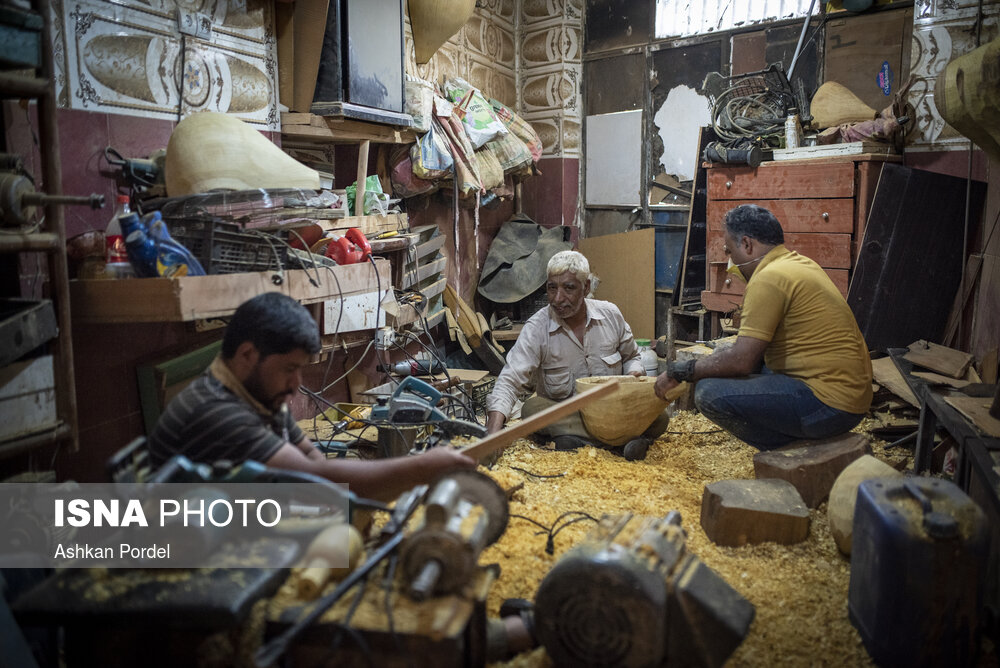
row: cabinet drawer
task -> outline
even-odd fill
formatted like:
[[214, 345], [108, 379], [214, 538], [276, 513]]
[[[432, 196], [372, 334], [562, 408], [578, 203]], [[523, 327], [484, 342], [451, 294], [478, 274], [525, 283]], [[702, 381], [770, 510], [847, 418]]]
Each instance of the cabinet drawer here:
[[707, 191], [709, 199], [746, 200], [799, 198], [844, 198], [853, 197], [855, 192], [854, 165], [851, 161], [838, 164], [813, 164], [779, 165], [768, 163], [756, 168], [745, 166], [714, 166], [707, 170]]
[[[822, 267], [836, 269], [849, 269], [851, 265], [851, 234], [842, 234], [787, 233], [784, 238], [786, 247], [814, 260]], [[725, 244], [724, 236], [722, 230], [708, 230], [707, 235], [707, 258], [708, 262], [726, 261], [726, 255], [723, 249]]]
[[707, 221], [709, 229], [722, 230], [725, 215], [733, 208], [745, 204], [755, 204], [770, 210], [778, 219], [784, 232], [836, 233], [851, 234], [854, 230], [854, 200], [849, 198], [834, 199], [764, 200], [731, 200], [709, 201], [707, 207]]
[[[746, 286], [745, 282], [726, 273], [727, 262], [714, 262], [709, 265], [708, 291], [717, 295], [731, 297], [741, 302]], [[846, 300], [848, 288], [848, 271], [844, 269], [824, 269]]]

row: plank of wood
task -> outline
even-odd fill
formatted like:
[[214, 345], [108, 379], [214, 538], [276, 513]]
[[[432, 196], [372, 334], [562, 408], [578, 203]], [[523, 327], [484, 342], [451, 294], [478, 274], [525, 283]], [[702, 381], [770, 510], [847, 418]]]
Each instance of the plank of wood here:
[[970, 254], [966, 262], [964, 285], [955, 298], [948, 319], [942, 341], [949, 346], [954, 345], [959, 323], [965, 310], [969, 297], [977, 285], [983, 261], [983, 254]]
[[911, 375], [925, 380], [932, 385], [945, 385], [959, 389], [969, 385], [971, 381], [963, 379], [958, 379], [931, 372], [926, 372], [914, 371]]
[[863, 154], [890, 155], [896, 154], [896, 150], [891, 144], [872, 141], [860, 141], [840, 144], [805, 146], [793, 149], [774, 149], [773, 154], [773, 160], [780, 161], [798, 160], [808, 158], [818, 158], [836, 156], [850, 156]]
[[872, 360], [873, 377], [877, 383], [887, 388], [894, 394], [913, 406], [919, 408], [920, 402], [903, 377], [891, 357], [884, 357], [879, 359]]
[[444, 291], [444, 300], [449, 309], [453, 312], [462, 331], [473, 348], [477, 348], [482, 342], [482, 332], [475, 312], [457, 293], [451, 286], [447, 286]]
[[1000, 420], [989, 415], [989, 410], [993, 400], [991, 397], [948, 396], [944, 398], [946, 402], [965, 416], [982, 432], [994, 438], [1000, 438]]
[[914, 364], [953, 378], [963, 378], [973, 360], [973, 355], [923, 340], [919, 340], [909, 345], [907, 353], [902, 356]]
[[437, 235], [427, 241], [420, 243], [416, 246], [416, 256], [418, 259], [422, 258], [431, 253], [440, 250], [447, 238], [443, 235]]
[[479, 460], [519, 439], [528, 435], [574, 412], [596, 400], [617, 391], [619, 384], [617, 380], [611, 380], [550, 407], [525, 420], [485, 437], [478, 442], [463, 448], [459, 451], [474, 459]]

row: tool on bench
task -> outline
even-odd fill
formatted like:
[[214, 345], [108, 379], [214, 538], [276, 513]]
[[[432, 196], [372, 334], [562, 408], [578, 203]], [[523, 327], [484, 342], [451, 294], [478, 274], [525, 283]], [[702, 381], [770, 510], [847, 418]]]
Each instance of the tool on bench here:
[[487, 430], [481, 425], [464, 420], [451, 418], [445, 415], [437, 406], [443, 395], [429, 383], [413, 376], [408, 376], [399, 385], [389, 398], [379, 398], [379, 403], [371, 410], [371, 422], [400, 426], [405, 425], [420, 425], [427, 424], [440, 430], [446, 436], [484, 436]]

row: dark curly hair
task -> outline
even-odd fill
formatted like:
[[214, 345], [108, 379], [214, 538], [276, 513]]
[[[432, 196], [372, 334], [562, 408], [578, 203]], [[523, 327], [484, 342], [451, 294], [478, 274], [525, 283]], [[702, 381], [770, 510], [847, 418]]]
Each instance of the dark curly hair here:
[[230, 360], [241, 343], [248, 341], [252, 343], [263, 357], [274, 354], [284, 354], [300, 348], [310, 354], [319, 353], [321, 345], [317, 324], [307, 309], [295, 300], [279, 292], [268, 292], [252, 298], [239, 306], [227, 326], [222, 343], [222, 357]]
[[778, 245], [784, 243], [784, 237], [782, 228], [778, 220], [768, 209], [752, 204], [744, 204], [728, 211], [724, 220], [725, 226], [730, 235], [737, 240], [745, 236], [768, 245]]

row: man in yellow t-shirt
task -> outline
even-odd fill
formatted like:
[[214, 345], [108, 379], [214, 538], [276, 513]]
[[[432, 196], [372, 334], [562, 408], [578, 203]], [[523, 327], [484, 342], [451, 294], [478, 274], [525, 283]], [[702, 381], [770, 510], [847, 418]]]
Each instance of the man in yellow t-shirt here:
[[748, 280], [736, 344], [699, 360], [668, 364], [668, 370], [658, 377], [656, 391], [661, 397], [680, 381], [696, 381], [695, 404], [705, 416], [759, 450], [772, 449], [800, 439], [820, 439], [846, 432], [859, 423], [870, 407], [872, 373], [869, 353], [849, 306], [823, 269], [814, 261], [786, 248], [781, 224], [769, 210], [750, 204], [734, 208], [725, 216], [725, 249], [735, 267]]

